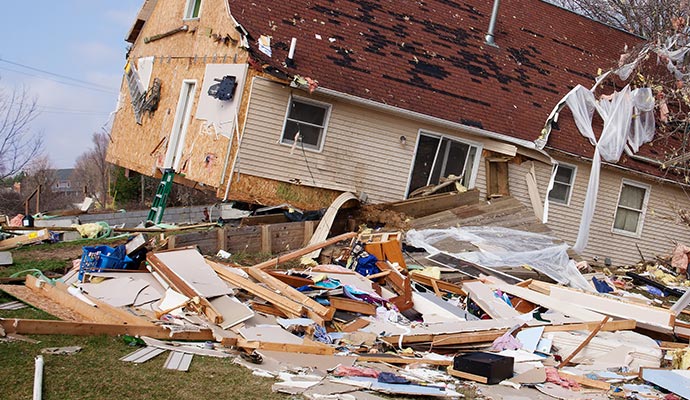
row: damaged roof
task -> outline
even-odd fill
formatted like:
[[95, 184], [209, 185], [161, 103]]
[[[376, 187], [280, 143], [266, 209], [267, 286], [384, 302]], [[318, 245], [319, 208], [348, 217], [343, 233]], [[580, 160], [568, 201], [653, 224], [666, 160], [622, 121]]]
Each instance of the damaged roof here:
[[[414, 1], [320, 0], [282, 2], [229, 0], [230, 9], [236, 20], [251, 34], [250, 44], [254, 57], [291, 75], [299, 75], [316, 79], [321, 87], [450, 121], [531, 141], [537, 138], [551, 109], [571, 89], [578, 84], [591, 87], [598, 68], [607, 69], [614, 66], [625, 45], [633, 46], [641, 42], [639, 38], [539, 0], [514, 0], [501, 3], [496, 24], [495, 39], [498, 48], [486, 44], [485, 39], [491, 17], [492, 1], [471, 1], [434, 0]], [[555, 131], [549, 145], [569, 153], [591, 157], [593, 147], [577, 133], [573, 123], [567, 123], [570, 138], [559, 138]], [[256, 41], [260, 35], [272, 36], [272, 58], [260, 53]], [[293, 67], [286, 67], [285, 62], [292, 36], [297, 39]]]

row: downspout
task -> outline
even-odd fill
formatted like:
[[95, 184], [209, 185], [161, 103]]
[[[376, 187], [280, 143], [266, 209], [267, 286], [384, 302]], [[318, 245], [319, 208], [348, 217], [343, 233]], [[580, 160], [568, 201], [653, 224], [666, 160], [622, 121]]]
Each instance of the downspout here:
[[494, 0], [494, 2], [490, 21], [488, 31], [485, 37], [486, 44], [495, 47], [499, 47], [495, 42], [494, 38], [494, 34], [498, 13], [499, 6], [500, 4], [500, 0]]

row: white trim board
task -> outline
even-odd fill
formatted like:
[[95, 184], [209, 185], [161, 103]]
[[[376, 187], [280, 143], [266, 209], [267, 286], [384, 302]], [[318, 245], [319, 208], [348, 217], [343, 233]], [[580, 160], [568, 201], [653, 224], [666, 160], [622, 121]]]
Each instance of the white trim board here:
[[496, 296], [490, 287], [479, 281], [474, 281], [470, 282], [462, 283], [462, 288], [467, 292], [472, 300], [485, 312], [494, 319], [519, 317], [520, 313]]
[[604, 315], [599, 313], [582, 308], [575, 307], [567, 301], [562, 301], [535, 291], [533, 290], [513, 285], [498, 284], [492, 286], [502, 291], [521, 298], [532, 303], [540, 305], [574, 318], [587, 322], [600, 321], [604, 318]]
[[639, 323], [660, 327], [668, 329], [673, 329], [675, 318], [671, 311], [659, 308], [629, 303], [624, 301], [578, 291], [557, 286], [552, 286], [549, 297], [569, 303], [571, 308], [578, 306], [610, 316], [635, 320]]

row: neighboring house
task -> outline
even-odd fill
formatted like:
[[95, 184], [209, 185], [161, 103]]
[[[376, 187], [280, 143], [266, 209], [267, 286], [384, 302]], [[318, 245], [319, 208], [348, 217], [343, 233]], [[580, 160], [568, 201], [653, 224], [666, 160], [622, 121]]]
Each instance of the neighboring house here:
[[[634, 46], [641, 39], [539, 0], [502, 1], [496, 18], [495, 46], [485, 42], [493, 5], [486, 1], [392, 1], [322, 0], [279, 2], [263, 0], [147, 0], [126, 39], [132, 44], [121, 92], [122, 100], [114, 122], [108, 156], [110, 162], [150, 175], [160, 175], [159, 168], [174, 168], [183, 183], [213, 188], [219, 197], [263, 204], [289, 203], [302, 208], [323, 208], [342, 191], [365, 192], [371, 202], [398, 201], [414, 190], [454, 174], [465, 187], [478, 188], [485, 198], [510, 195], [533, 208], [541, 216], [554, 158], [558, 162], [547, 225], [566, 242], [575, 242], [594, 149], [579, 133], [566, 109], [543, 152], [534, 145], [553, 106], [577, 84], [591, 86], [598, 68], [612, 67], [625, 45]], [[637, 247], [644, 255], [668, 254], [674, 241], [690, 243], [689, 228], [676, 224], [674, 207], [690, 205], [681, 185], [647, 160], [656, 150], [647, 144], [640, 151], [641, 158], [624, 157], [617, 165], [605, 164], [586, 257], [610, 257], [615, 264], [639, 261]]]
[[55, 193], [59, 193], [65, 196], [72, 197], [78, 197], [83, 196], [83, 188], [81, 184], [74, 174], [75, 170], [73, 169], [54, 169], [54, 182], [49, 190]]

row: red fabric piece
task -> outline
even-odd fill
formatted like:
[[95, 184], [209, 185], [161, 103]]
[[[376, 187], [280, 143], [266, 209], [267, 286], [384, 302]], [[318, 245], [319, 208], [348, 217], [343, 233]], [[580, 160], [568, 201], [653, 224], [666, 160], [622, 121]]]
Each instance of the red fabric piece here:
[[365, 377], [378, 378], [380, 371], [371, 368], [351, 366], [345, 366], [339, 365], [333, 372], [333, 376], [346, 376]]

